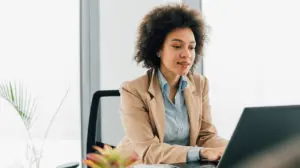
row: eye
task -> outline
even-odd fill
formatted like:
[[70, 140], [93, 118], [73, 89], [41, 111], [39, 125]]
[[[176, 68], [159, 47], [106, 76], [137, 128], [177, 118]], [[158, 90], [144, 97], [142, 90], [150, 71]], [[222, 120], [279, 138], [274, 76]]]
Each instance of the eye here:
[[194, 50], [195, 48], [196, 47], [192, 46], [188, 48], [191, 50]]
[[172, 47], [176, 49], [178, 49], [182, 47], [178, 45], [177, 45], [173, 45]]

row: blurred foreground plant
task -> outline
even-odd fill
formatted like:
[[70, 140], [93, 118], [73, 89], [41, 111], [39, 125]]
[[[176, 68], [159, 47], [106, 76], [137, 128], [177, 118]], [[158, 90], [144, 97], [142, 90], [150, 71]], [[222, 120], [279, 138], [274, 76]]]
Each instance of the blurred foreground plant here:
[[36, 106], [37, 108], [36, 100], [32, 98], [33, 97], [29, 94], [27, 89], [23, 87], [23, 84], [19, 83], [20, 84], [13, 83], [9, 81], [10, 82], [4, 82], [0, 83], [0, 97], [1, 97], [11, 104], [13, 107], [17, 112], [21, 118], [26, 129], [26, 130], [30, 130], [31, 129], [33, 124], [36, 120], [37, 119]]
[[21, 118], [26, 129], [28, 137], [27, 149], [29, 154], [26, 156], [29, 161], [29, 168], [34, 164], [36, 165], [36, 168], [39, 168], [40, 160], [42, 156], [43, 148], [50, 129], [63, 103], [70, 89], [67, 90], [56, 111], [51, 117], [46, 129], [40, 148], [37, 148], [33, 141], [31, 130], [34, 123], [37, 119], [38, 115], [42, 113], [41, 111], [36, 112], [37, 105], [36, 100], [32, 98], [28, 90], [24, 87], [22, 83], [13, 83], [10, 81], [6, 82], [0, 82], [0, 96], [12, 105], [17, 112]]
[[130, 156], [121, 156], [119, 152], [115, 149], [112, 149], [110, 146], [106, 145], [105, 144], [104, 148], [96, 147], [98, 146], [94, 146], [92, 147], [100, 153], [91, 153], [87, 155], [87, 159], [82, 161], [84, 162], [84, 163], [93, 168], [126, 168], [131, 166], [134, 162], [138, 160], [138, 158], [137, 154], [134, 154]]

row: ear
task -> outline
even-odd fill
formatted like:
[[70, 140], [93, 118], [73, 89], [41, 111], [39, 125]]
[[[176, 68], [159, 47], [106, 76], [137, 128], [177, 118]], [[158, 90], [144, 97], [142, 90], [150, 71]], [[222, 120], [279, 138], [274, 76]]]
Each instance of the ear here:
[[161, 48], [160, 50], [157, 51], [157, 54], [162, 55], [163, 52]]
[[159, 59], [161, 56], [161, 50], [159, 50], [156, 54]]

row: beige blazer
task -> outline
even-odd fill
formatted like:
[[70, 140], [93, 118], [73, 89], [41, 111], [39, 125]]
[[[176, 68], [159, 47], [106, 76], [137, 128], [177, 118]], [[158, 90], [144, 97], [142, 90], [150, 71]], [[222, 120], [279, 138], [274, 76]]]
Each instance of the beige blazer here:
[[208, 97], [208, 83], [206, 77], [198, 74], [193, 74], [189, 73], [187, 76], [187, 86], [184, 90], [184, 95], [188, 113], [190, 126], [190, 142], [189, 146], [172, 145], [164, 143], [165, 125], [165, 109], [162, 94], [157, 75], [157, 71], [153, 70], [149, 70], [146, 75], [144, 75], [132, 81], [123, 83], [120, 90], [121, 96], [121, 117], [126, 135], [117, 147], [123, 156], [136, 152], [140, 159], [138, 163], [152, 164], [163, 163], [173, 163], [186, 162], [188, 150], [193, 146], [212, 147], [224, 147], [227, 145], [227, 141], [218, 137], [217, 136], [216, 130], [212, 123], [211, 118], [210, 107]]

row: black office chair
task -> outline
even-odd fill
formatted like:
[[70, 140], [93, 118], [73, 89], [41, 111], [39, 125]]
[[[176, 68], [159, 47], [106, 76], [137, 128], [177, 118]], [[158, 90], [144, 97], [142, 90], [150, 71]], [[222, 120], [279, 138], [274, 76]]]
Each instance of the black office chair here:
[[[101, 90], [95, 92], [93, 96], [90, 111], [89, 121], [88, 125], [87, 142], [86, 150], [87, 154], [90, 153], [97, 152], [91, 147], [96, 146], [104, 147], [104, 145], [109, 145], [114, 148], [120, 140], [124, 135], [122, 125], [121, 127], [120, 117], [118, 113], [119, 111], [119, 106], [120, 102], [119, 98], [120, 94], [118, 90]], [[67, 163], [59, 166], [56, 168], [74, 168], [78, 167], [79, 163], [77, 162]], [[115, 100], [105, 100], [110, 98], [109, 97]], [[110, 115], [106, 115], [108, 111]], [[107, 108], [108, 107], [111, 109], [107, 110]]]
[[101, 90], [94, 93], [91, 106], [88, 127], [86, 152], [89, 153], [95, 152], [96, 151], [92, 148], [94, 145], [102, 147], [106, 144], [114, 148], [120, 140], [124, 135], [124, 132], [121, 124], [119, 112], [120, 96], [119, 90]]

